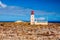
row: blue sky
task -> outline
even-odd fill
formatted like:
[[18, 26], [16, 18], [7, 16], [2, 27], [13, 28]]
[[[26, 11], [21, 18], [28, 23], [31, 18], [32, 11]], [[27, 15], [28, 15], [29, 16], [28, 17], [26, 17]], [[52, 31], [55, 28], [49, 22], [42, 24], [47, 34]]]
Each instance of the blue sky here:
[[35, 16], [35, 18], [48, 18], [48, 21], [60, 21], [60, 0], [0, 0], [0, 21], [11, 21], [24, 20], [28, 20], [29, 22], [30, 18], [30, 15], [32, 10], [34, 10]]

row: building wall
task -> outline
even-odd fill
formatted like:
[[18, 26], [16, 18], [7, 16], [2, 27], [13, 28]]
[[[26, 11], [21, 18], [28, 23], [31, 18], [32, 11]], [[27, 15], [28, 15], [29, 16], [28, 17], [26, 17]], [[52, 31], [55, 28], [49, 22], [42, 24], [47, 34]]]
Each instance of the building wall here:
[[35, 25], [48, 25], [48, 22], [35, 22]]
[[30, 19], [31, 21], [31, 25], [35, 24], [34, 23], [34, 15], [31, 15], [31, 19]]

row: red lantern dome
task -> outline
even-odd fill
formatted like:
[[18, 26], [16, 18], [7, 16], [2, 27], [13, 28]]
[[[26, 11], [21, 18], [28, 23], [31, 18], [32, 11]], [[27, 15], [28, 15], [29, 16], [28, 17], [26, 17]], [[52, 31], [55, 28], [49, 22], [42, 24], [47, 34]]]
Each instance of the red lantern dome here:
[[34, 15], [34, 11], [31, 11], [31, 15]]

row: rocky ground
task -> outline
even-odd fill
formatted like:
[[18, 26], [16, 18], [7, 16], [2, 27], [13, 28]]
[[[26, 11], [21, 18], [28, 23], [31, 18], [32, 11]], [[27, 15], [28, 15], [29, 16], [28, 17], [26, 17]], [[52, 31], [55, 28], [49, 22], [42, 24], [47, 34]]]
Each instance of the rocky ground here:
[[47, 25], [31, 25], [28, 23], [0, 23], [0, 40], [60, 40], [60, 23], [50, 23]]

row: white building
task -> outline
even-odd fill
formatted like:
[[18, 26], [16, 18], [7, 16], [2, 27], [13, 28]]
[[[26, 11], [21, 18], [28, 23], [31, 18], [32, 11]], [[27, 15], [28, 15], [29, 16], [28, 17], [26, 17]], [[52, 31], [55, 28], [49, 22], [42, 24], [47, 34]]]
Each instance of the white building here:
[[42, 17], [38, 18], [34, 18], [34, 11], [32, 11], [31, 14], [30, 24], [32, 25], [36, 24], [34, 25], [48, 25], [48, 21], [47, 18]]
[[31, 21], [30, 22], [32, 26], [35, 22], [34, 19], [35, 21], [34, 16], [34, 11], [32, 11], [31, 14], [31, 20], [30, 18]]
[[48, 25], [48, 20], [46, 18], [42, 17], [38, 18], [36, 18], [35, 21], [35, 25], [40, 25], [38, 24], [43, 25]]

